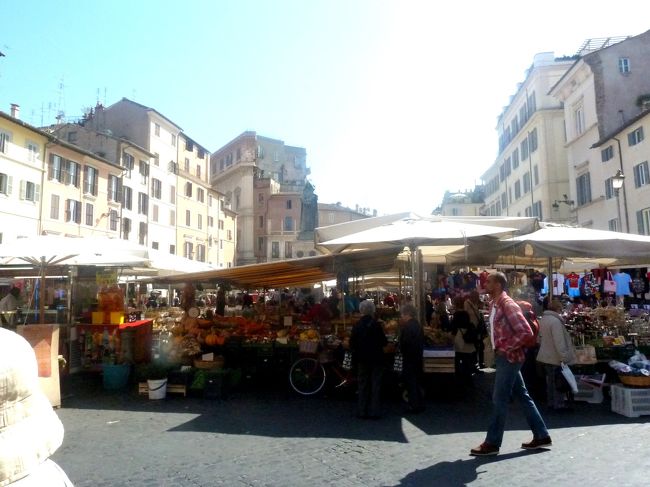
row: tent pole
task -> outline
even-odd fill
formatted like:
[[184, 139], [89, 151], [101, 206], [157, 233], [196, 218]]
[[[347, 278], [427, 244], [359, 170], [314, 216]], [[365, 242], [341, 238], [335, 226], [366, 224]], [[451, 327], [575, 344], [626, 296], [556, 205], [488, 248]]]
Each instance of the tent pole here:
[[548, 257], [548, 270], [549, 272], [548, 277], [549, 289], [548, 291], [549, 299], [548, 301], [550, 305], [551, 300], [552, 302], [553, 296], [553, 264], [552, 257]]
[[45, 256], [42, 256], [41, 259], [40, 288], [39, 291], [39, 324], [45, 324], [45, 304], [44, 300], [45, 294], [45, 279], [46, 271], [45, 273], [46, 265]]

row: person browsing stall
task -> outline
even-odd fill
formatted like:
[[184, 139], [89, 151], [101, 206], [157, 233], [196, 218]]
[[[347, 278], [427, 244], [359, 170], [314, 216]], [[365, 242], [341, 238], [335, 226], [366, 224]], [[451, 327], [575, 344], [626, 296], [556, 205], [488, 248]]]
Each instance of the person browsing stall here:
[[502, 442], [511, 397], [517, 399], [523, 409], [527, 423], [533, 434], [532, 441], [520, 444], [523, 449], [537, 449], [552, 446], [552, 440], [536, 405], [526, 389], [521, 373], [521, 368], [525, 358], [525, 343], [534, 334], [519, 306], [507, 293], [507, 278], [503, 273], [497, 272], [489, 276], [486, 282], [486, 290], [491, 299], [490, 308], [490, 334], [495, 352], [496, 371], [492, 398], [493, 404], [488, 430], [484, 442], [470, 451], [470, 455], [477, 456], [495, 455], [499, 453]]

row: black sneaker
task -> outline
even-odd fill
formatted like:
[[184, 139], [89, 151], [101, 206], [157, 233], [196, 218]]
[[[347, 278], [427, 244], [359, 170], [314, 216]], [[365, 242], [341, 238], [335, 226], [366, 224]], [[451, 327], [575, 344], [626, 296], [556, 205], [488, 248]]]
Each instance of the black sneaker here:
[[534, 439], [530, 442], [526, 443], [522, 443], [521, 447], [522, 449], [533, 450], [552, 446], [552, 441], [550, 436], [544, 438]]

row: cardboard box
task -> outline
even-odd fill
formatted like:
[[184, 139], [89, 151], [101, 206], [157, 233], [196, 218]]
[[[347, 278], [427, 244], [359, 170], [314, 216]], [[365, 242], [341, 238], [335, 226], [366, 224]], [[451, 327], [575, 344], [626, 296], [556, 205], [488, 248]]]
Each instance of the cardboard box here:
[[124, 312], [110, 312], [110, 323], [113, 324], [123, 324], [124, 322]]
[[102, 312], [97, 311], [93, 311], [92, 314], [92, 324], [104, 324], [105, 322], [105, 314], [102, 310]]

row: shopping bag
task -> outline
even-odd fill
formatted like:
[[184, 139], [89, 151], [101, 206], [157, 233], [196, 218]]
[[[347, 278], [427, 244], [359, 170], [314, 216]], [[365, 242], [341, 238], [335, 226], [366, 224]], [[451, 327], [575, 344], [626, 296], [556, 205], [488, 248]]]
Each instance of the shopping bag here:
[[572, 393], [577, 393], [578, 389], [577, 382], [573, 373], [567, 364], [561, 363], [560, 368], [561, 366], [561, 371], [563, 376], [571, 388]]
[[616, 293], [617, 288], [616, 283], [617, 282], [612, 279], [612, 274], [608, 272], [606, 278], [603, 282], [603, 291], [606, 293]]
[[352, 367], [352, 353], [349, 351], [345, 351], [342, 364], [342, 368], [346, 370], [350, 370]]
[[395, 354], [393, 366], [393, 370], [396, 372], [402, 372], [403, 366], [403, 358], [401, 352], [397, 351]]

